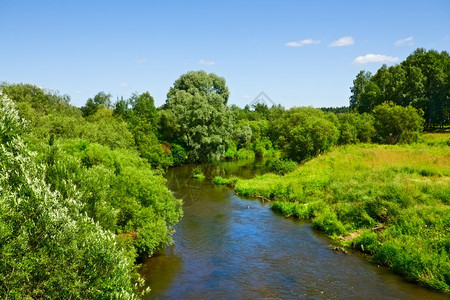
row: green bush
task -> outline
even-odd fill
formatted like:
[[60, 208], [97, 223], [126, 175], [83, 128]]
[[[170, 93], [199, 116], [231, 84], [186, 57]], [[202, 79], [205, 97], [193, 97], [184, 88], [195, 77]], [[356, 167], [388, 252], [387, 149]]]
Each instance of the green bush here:
[[235, 177], [228, 178], [224, 178], [220, 176], [216, 176], [215, 178], [214, 176], [213, 182], [215, 185], [219, 185], [234, 186], [234, 184], [239, 180]]
[[73, 186], [73, 197], [64, 198], [60, 193], [51, 190], [44, 177], [44, 168], [35, 162], [28, 148], [21, 137], [21, 122], [11, 101], [0, 93], [0, 132], [10, 132], [2, 137], [0, 147], [0, 253], [0, 297], [13, 299], [44, 298], [64, 299], [75, 298], [85, 299], [112, 298], [135, 298], [140, 281], [134, 267], [134, 255], [119, 247], [112, 233], [102, 228], [82, 212], [83, 206], [80, 200], [80, 195]]
[[172, 157], [173, 162], [173, 166], [179, 166], [184, 164], [185, 162], [186, 164], [188, 152], [181, 146], [177, 144], [172, 144], [170, 149], [170, 153]]
[[380, 244], [379, 238], [378, 234], [370, 230], [365, 230], [358, 236], [354, 242], [355, 242], [355, 247], [360, 250], [367, 253], [374, 254], [377, 249], [378, 249]]
[[378, 141], [382, 143], [392, 144], [401, 143], [408, 143], [417, 142], [422, 131], [424, 122], [422, 116], [422, 112], [410, 106], [406, 107], [396, 105], [391, 102], [385, 102], [385, 103], [374, 108], [373, 113], [375, 121], [375, 127]]
[[230, 160], [235, 158], [237, 153], [237, 148], [235, 144], [234, 143], [230, 143], [224, 155], [224, 158]]
[[296, 162], [288, 159], [282, 159], [278, 158], [267, 162], [268, 171], [276, 174], [283, 175], [290, 172], [294, 171], [298, 165]]
[[192, 170], [192, 174], [194, 178], [200, 179], [204, 179], [205, 177], [205, 176], [203, 172], [201, 167], [199, 166], [198, 166]]
[[337, 216], [334, 212], [328, 211], [324, 211], [326, 212], [321, 213], [318, 217], [314, 218], [312, 222], [313, 227], [321, 230], [328, 234], [333, 235], [344, 235], [348, 232], [347, 231], [345, 227], [342, 223], [342, 222], [338, 220]]
[[244, 148], [242, 148], [238, 150], [236, 154], [237, 159], [250, 159], [255, 157], [255, 153], [250, 149]]

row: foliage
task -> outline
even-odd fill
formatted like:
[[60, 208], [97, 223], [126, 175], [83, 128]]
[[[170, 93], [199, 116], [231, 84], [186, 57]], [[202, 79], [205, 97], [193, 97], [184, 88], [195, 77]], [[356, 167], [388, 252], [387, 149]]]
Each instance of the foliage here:
[[333, 118], [334, 114], [330, 113], [327, 114], [320, 110], [309, 107], [302, 107], [300, 108], [293, 108], [284, 113], [282, 118], [277, 119], [271, 124], [273, 135], [278, 137], [276, 143], [285, 153], [289, 158], [297, 161], [301, 161], [315, 156], [327, 150], [338, 141], [339, 132]]
[[87, 117], [95, 114], [99, 109], [104, 108], [112, 108], [111, 98], [111, 94], [107, 94], [104, 92], [100, 92], [93, 97], [94, 98], [89, 98], [84, 106], [81, 107], [81, 111], [84, 117]]
[[[151, 170], [151, 166], [141, 159], [139, 155], [147, 160], [155, 168], [164, 168], [171, 163], [173, 158], [165, 154], [153, 131], [144, 129], [146, 127], [150, 129], [158, 123], [158, 116], [150, 94], [133, 95], [120, 115], [109, 108], [108, 96], [101, 92], [91, 101], [96, 105], [96, 111], [85, 118], [65, 101], [56, 94], [52, 94], [30, 85], [10, 85], [4, 84], [4, 88], [25, 111], [27, 117], [32, 115], [31, 139], [36, 141], [35, 147], [39, 154], [38, 159], [47, 166], [45, 179], [53, 191], [57, 191], [66, 197], [74, 197], [75, 191], [73, 184], [78, 187], [77, 192], [81, 192], [80, 202], [84, 203], [83, 211], [103, 227], [117, 234], [136, 234], [134, 243], [140, 255], [149, 255], [170, 243], [174, 225], [181, 216], [181, 202], [175, 199], [165, 186], [165, 180]], [[144, 243], [141, 239], [145, 236], [145, 230], [153, 230], [161, 232], [150, 239], [148, 233]], [[152, 229], [144, 227], [144, 224], [154, 224]], [[38, 101], [42, 101], [45, 109], [39, 108]], [[45, 144], [50, 141], [50, 146]]]
[[134, 137], [134, 142], [141, 156], [149, 162], [153, 168], [158, 168], [165, 169], [174, 162], [164, 150], [157, 137], [158, 133], [159, 116], [152, 97], [149, 92], [145, 92], [141, 94], [134, 93], [127, 101], [122, 99], [116, 102], [114, 106], [114, 114], [124, 119], [127, 123], [129, 129]]
[[166, 107], [172, 111], [176, 120], [178, 131], [177, 136], [186, 146], [189, 151], [189, 158], [193, 161], [202, 161], [214, 158], [217, 158], [225, 152], [224, 144], [228, 136], [232, 126], [232, 116], [227, 106], [229, 92], [224, 79], [214, 74], [208, 74], [203, 71], [191, 71], [183, 75], [175, 81], [174, 86], [170, 88], [167, 98]]
[[192, 170], [192, 174], [194, 178], [200, 179], [204, 179], [205, 177], [205, 176], [203, 172], [201, 167], [199, 166], [198, 166]]
[[[439, 290], [449, 292], [450, 258], [449, 254], [450, 226], [450, 174], [449, 147], [445, 145], [449, 134], [426, 134], [423, 142], [410, 145], [372, 145], [366, 144], [342, 146], [329, 153], [308, 161], [294, 171], [283, 176], [272, 174], [267, 174], [247, 180], [239, 179], [234, 181], [232, 185], [237, 193], [244, 195], [258, 195], [275, 200], [272, 209], [287, 216], [310, 219], [314, 226], [346, 244], [373, 255], [374, 262], [388, 266], [408, 279]], [[227, 183], [225, 178], [215, 181]]]
[[72, 197], [63, 197], [60, 193], [51, 190], [44, 180], [44, 168], [34, 162], [32, 155], [22, 139], [22, 124], [12, 102], [0, 93], [0, 130], [2, 138], [0, 148], [0, 248], [2, 254], [0, 258], [0, 295], [5, 298], [132, 298], [137, 291], [134, 282], [139, 278], [133, 267], [134, 257], [130, 256], [122, 249], [118, 247], [113, 234], [105, 230], [81, 213], [80, 194], [75, 191]]
[[373, 123], [374, 123], [373, 116], [366, 113], [361, 114], [353, 113], [344, 113], [338, 115], [340, 136], [338, 142], [340, 144], [353, 144], [361, 142], [365, 143], [370, 142], [373, 138], [376, 132]]
[[171, 145], [170, 150], [170, 154], [172, 158], [172, 162], [173, 166], [179, 166], [185, 163], [187, 159], [188, 152], [180, 145], [174, 143], [174, 144]]
[[[112, 150], [99, 144], [90, 143], [84, 140], [70, 140], [63, 143], [58, 143], [41, 151], [43, 154], [42, 161], [47, 164], [46, 179], [54, 189], [59, 191], [63, 194], [71, 194], [71, 189], [67, 182], [73, 182], [83, 194], [81, 201], [85, 204], [84, 211], [103, 227], [119, 234], [136, 234], [135, 245], [139, 255], [148, 256], [170, 244], [174, 226], [182, 216], [181, 207], [181, 201], [177, 200], [165, 186], [165, 180], [153, 172], [148, 164], [135, 151], [122, 149]], [[155, 231], [151, 235], [149, 231]]]
[[423, 120], [421, 116], [421, 112], [410, 106], [406, 107], [395, 105], [391, 102], [387, 102], [378, 106], [373, 110], [373, 114], [375, 121], [375, 126], [378, 140], [383, 143], [394, 144], [399, 143], [409, 143], [418, 141], [420, 134], [423, 129]]
[[450, 124], [450, 56], [448, 52], [444, 51], [440, 53], [433, 50], [427, 51], [423, 48], [419, 48], [398, 65], [388, 67], [384, 65], [372, 76], [371, 72], [362, 71], [358, 74], [353, 82], [353, 87], [351, 87], [350, 108], [356, 110], [361, 113], [365, 112], [370, 113], [377, 106], [387, 101], [392, 101], [394, 104], [407, 107], [411, 106], [424, 112], [423, 117], [427, 126], [442, 126]]
[[236, 177], [226, 178], [224, 178], [220, 176], [216, 176], [215, 178], [214, 176], [213, 183], [216, 185], [224, 185], [228, 186], [233, 187], [234, 185], [238, 180]]
[[288, 159], [277, 158], [272, 160], [271, 160], [267, 163], [268, 167], [268, 171], [279, 175], [283, 175], [287, 173], [292, 172], [298, 165], [296, 162]]

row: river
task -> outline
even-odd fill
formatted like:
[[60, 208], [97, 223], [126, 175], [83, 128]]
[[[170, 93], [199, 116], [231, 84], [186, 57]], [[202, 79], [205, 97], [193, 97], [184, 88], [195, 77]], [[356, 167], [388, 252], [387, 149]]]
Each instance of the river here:
[[152, 291], [147, 299], [294, 299], [298, 298], [319, 299], [344, 299], [353, 298], [376, 299], [449, 299], [445, 295], [431, 291], [408, 282], [383, 267], [371, 264], [360, 253], [352, 252], [348, 255], [334, 252], [332, 241], [323, 234], [313, 229], [309, 223], [285, 218], [274, 213], [270, 208], [270, 203], [241, 198], [227, 188], [214, 186], [211, 181], [216, 174], [225, 177], [232, 175], [248, 178], [257, 174], [260, 169], [257, 164], [234, 163], [201, 166], [207, 175], [204, 180], [191, 178], [193, 166], [186, 166], [169, 169], [167, 173], [168, 186], [177, 197], [184, 200], [184, 217], [176, 227], [173, 245], [160, 254], [144, 261], [141, 271]]

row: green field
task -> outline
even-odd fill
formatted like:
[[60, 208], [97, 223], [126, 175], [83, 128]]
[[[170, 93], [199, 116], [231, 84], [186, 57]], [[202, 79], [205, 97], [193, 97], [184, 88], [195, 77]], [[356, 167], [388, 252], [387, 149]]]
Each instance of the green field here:
[[373, 262], [389, 266], [393, 271], [402, 275], [407, 279], [441, 291], [450, 292], [450, 134], [424, 134], [422, 142], [410, 145], [385, 145], [363, 144], [337, 147], [328, 153], [317, 157], [301, 165], [294, 171], [283, 176], [269, 173], [249, 180], [235, 179], [228, 181], [216, 177], [215, 183], [232, 185], [237, 193], [242, 195], [263, 197], [274, 200], [272, 208], [288, 217], [310, 219], [314, 227], [323, 231], [346, 246], [350, 246], [370, 254]]

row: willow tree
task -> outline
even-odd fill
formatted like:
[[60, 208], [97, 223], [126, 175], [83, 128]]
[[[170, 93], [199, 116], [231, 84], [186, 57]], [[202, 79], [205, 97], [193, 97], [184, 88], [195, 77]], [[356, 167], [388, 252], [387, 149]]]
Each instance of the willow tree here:
[[224, 153], [226, 141], [232, 127], [232, 115], [227, 105], [229, 95], [229, 91], [226, 85], [225, 79], [212, 73], [209, 74], [204, 71], [192, 71], [185, 74], [181, 75], [170, 89], [167, 95], [166, 107], [173, 112], [178, 128], [177, 133], [179, 139], [183, 141], [189, 152], [189, 158], [193, 161], [199, 161], [217, 158]]

